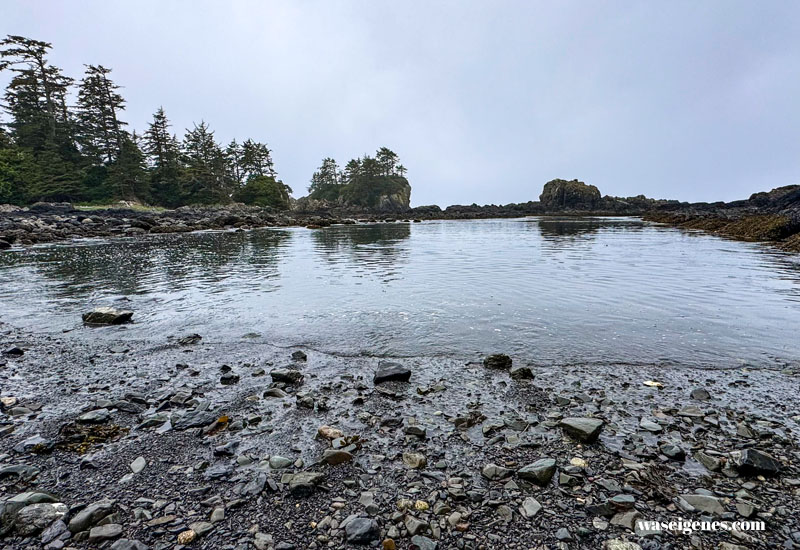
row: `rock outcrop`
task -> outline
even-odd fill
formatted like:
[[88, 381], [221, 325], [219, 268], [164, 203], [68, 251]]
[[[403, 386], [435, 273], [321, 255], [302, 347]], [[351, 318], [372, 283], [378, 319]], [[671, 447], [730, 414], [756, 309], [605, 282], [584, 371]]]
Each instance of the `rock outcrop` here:
[[596, 209], [600, 203], [601, 197], [600, 191], [596, 186], [588, 185], [583, 182], [576, 180], [572, 180], [568, 181], [560, 179], [555, 179], [545, 184], [544, 188], [540, 196], [540, 202], [545, 209], [550, 211], [579, 210], [591, 211]]

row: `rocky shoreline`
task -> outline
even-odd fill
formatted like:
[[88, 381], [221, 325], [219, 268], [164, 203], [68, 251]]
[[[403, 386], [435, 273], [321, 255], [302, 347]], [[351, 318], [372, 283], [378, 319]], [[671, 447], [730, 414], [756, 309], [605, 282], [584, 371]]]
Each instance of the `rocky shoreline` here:
[[[310, 348], [279, 348], [258, 338], [216, 342], [213, 335], [177, 335], [156, 341], [126, 340], [125, 325], [83, 329], [58, 336], [28, 333], [0, 324], [2, 419], [0, 434], [0, 548], [227, 549], [359, 548], [454, 549], [604, 548], [608, 550], [800, 548], [800, 425], [797, 364], [780, 370], [752, 368], [700, 369], [654, 365], [542, 365], [522, 357], [377, 358], [332, 356]], [[681, 520], [764, 521], [764, 531], [669, 533], [642, 532], [635, 520]]]
[[[67, 203], [43, 203], [24, 208], [0, 204], [0, 249], [73, 239], [118, 237], [162, 233], [177, 233], [207, 230], [242, 230], [266, 227], [302, 226], [320, 228], [335, 224], [343, 224], [450, 219], [458, 220], [539, 216], [637, 216], [647, 220], [688, 229], [700, 229], [733, 239], [771, 243], [787, 251], [800, 251], [800, 186], [789, 186], [755, 194], [746, 200], [727, 203], [684, 203], [656, 200], [640, 197], [620, 198], [600, 195], [596, 188], [574, 181], [557, 180], [547, 184], [541, 201], [503, 205], [455, 205], [442, 209], [437, 206], [423, 206], [393, 211], [376, 211], [340, 206], [330, 206], [308, 211], [297, 209], [285, 211], [237, 204], [212, 207], [183, 207], [175, 210], [153, 211], [126, 207], [92, 210], [76, 208]], [[558, 188], [562, 186], [578, 186], [574, 195], [559, 194]]]

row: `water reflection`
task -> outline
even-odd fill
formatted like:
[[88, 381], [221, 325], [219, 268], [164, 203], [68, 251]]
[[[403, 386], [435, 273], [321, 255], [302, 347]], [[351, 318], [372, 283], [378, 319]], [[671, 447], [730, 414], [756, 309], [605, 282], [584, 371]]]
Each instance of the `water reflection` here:
[[292, 345], [305, 341], [325, 351], [395, 355], [467, 354], [499, 351], [556, 364], [625, 361], [726, 365], [796, 362], [800, 352], [795, 330], [800, 322], [800, 266], [796, 256], [784, 255], [755, 244], [734, 242], [622, 218], [530, 218], [526, 219], [427, 222], [413, 225], [398, 223], [330, 227], [314, 231], [303, 228], [165, 235], [40, 247], [0, 253], [0, 319], [20, 327], [55, 332], [80, 326], [80, 314], [88, 307], [111, 304], [125, 297], [136, 321], [122, 331], [78, 331], [92, 338], [121, 337], [163, 339], [165, 334], [197, 332], [217, 339], [236, 338], [255, 331], [271, 342]]
[[411, 226], [407, 223], [382, 223], [383, 224], [333, 226], [313, 231], [312, 236], [314, 248], [330, 268], [337, 270], [340, 266], [345, 269], [351, 268], [341, 264], [348, 264], [357, 269], [372, 273], [388, 281], [396, 277], [402, 264], [407, 261], [409, 250], [405, 242], [411, 235]]
[[84, 243], [76, 247], [63, 245], [29, 249], [11, 261], [31, 265], [35, 272], [55, 284], [53, 288], [58, 297], [72, 297], [98, 292], [108, 292], [125, 295], [147, 293], [157, 290], [176, 291], [201, 285], [222, 283], [229, 277], [245, 275], [257, 279], [271, 278], [278, 276], [279, 248], [286, 245], [292, 234], [288, 231], [258, 231], [254, 232], [215, 232], [180, 235], [162, 235], [149, 239], [121, 239], [116, 241]]

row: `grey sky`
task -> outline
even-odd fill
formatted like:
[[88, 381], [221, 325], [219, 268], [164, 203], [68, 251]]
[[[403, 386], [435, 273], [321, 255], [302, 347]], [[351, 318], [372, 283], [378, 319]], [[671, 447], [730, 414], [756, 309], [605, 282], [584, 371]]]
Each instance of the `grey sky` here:
[[686, 200], [729, 200], [747, 197], [750, 193], [800, 181], [800, 3], [792, 1], [549, 2], [303, 1], [21, 1], [4, 0], [0, 8], [0, 34], [20, 34], [54, 43], [51, 61], [80, 78], [84, 62], [110, 66], [128, 102], [125, 118], [135, 130], [143, 130], [155, 109], [162, 104], [179, 135], [194, 122], [205, 118], [222, 142], [250, 137], [269, 143], [281, 176], [301, 197], [315, 168], [325, 155], [342, 162], [385, 145], [396, 151], [409, 171], [413, 205], [523, 202], [537, 198], [543, 184], [552, 178], [580, 179], [598, 186], [603, 194], [648, 196]]

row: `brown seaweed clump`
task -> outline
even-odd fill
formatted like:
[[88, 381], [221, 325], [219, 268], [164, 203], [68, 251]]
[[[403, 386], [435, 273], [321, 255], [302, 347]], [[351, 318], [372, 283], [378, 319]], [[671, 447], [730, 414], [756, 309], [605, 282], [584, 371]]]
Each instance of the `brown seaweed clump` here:
[[74, 423], [70, 423], [63, 425], [60, 431], [58, 440], [55, 447], [59, 449], [81, 454], [85, 454], [93, 447], [119, 438], [125, 435], [129, 432], [129, 428], [113, 424], [103, 424], [85, 425]]

